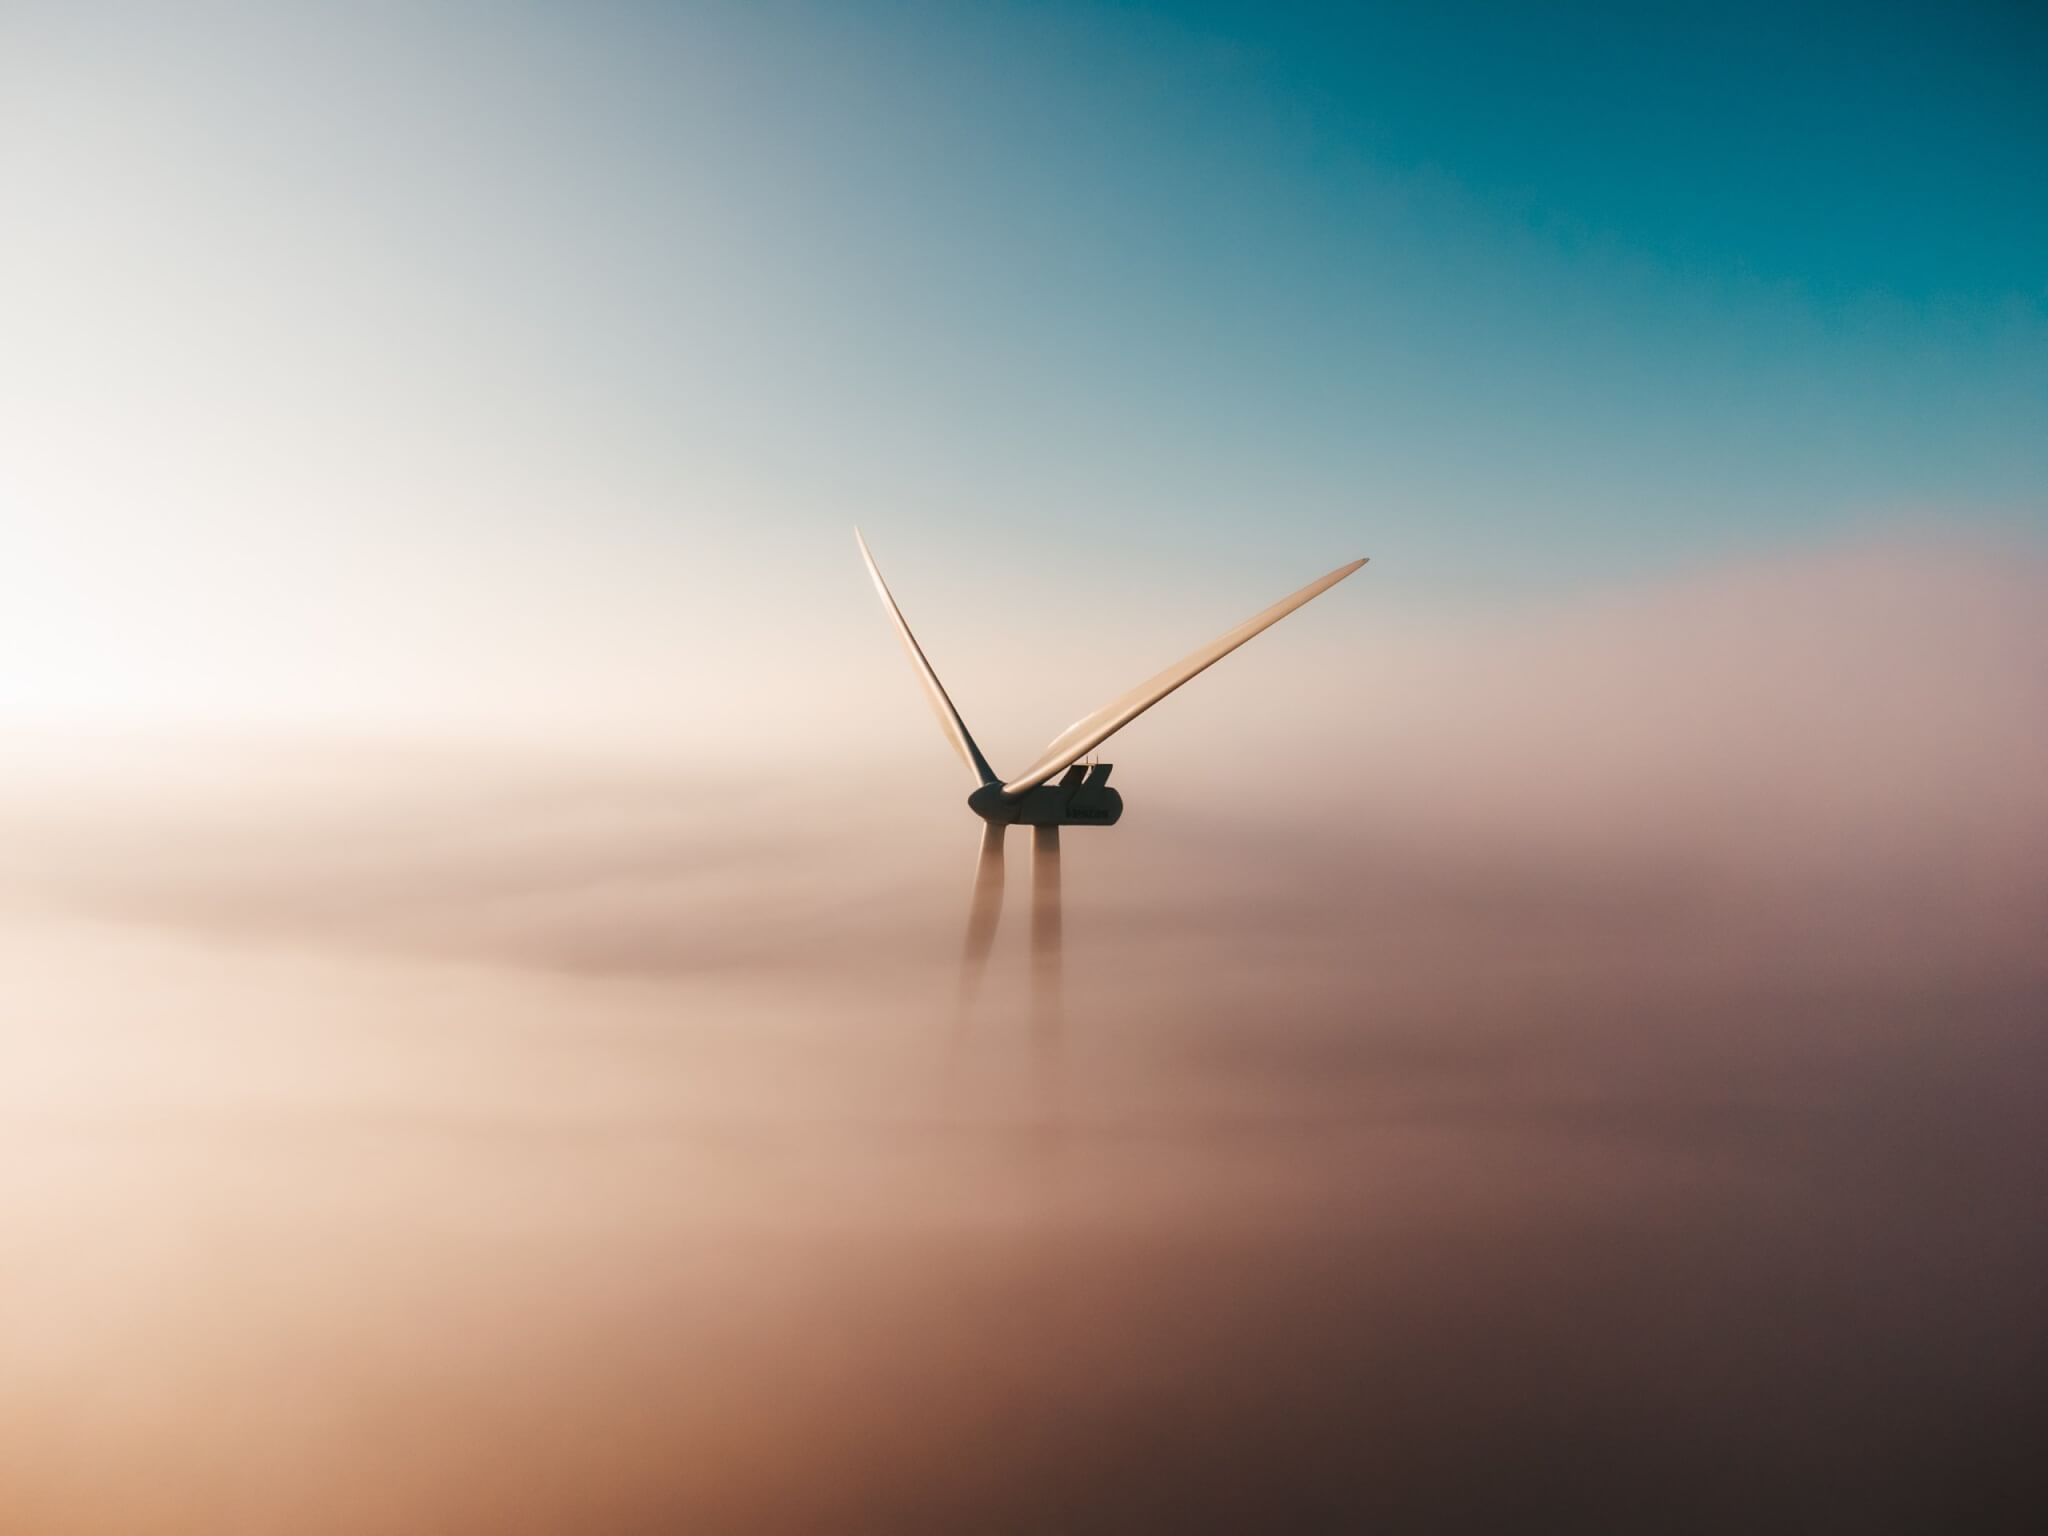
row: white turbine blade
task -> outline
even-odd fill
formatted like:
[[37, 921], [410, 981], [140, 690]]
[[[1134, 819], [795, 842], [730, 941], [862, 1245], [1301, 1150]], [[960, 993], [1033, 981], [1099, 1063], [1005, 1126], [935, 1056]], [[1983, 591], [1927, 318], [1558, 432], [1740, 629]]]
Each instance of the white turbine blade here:
[[984, 822], [982, 832], [963, 945], [959, 990], [959, 1005], [963, 1018], [977, 991], [996, 934], [1002, 903], [1004, 879], [1004, 824], [997, 822]]
[[911, 631], [882, 576], [857, 527], [856, 537], [863, 560], [884, 605], [924, 686], [928, 698], [946, 734], [980, 784], [993, 784], [999, 778], [988, 765]]
[[1002, 785], [1004, 794], [1013, 796], [1022, 794], [1062, 771], [1139, 715], [1241, 645], [1368, 563], [1361, 559], [1334, 570], [1272, 606], [1092, 714], [1075, 722], [1050, 743], [1040, 758], [1015, 779]]

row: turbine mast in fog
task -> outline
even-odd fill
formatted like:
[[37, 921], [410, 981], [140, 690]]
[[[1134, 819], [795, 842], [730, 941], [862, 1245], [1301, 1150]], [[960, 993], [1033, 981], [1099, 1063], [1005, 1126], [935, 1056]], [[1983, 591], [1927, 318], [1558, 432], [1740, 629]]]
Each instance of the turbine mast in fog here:
[[1006, 781], [990, 767], [909, 627], [857, 528], [861, 556], [945, 733], [977, 784], [966, 803], [983, 824], [966, 930], [961, 973], [961, 1007], [970, 1003], [993, 943], [1002, 901], [1004, 836], [1011, 824], [1033, 828], [1032, 938], [1034, 1015], [1043, 1032], [1057, 1022], [1061, 941], [1059, 829], [1063, 826], [1109, 826], [1120, 818], [1124, 804], [1118, 791], [1107, 786], [1111, 764], [1082, 765], [1080, 760], [1118, 730], [1217, 661], [1368, 563], [1363, 558], [1339, 567], [1268, 608], [1062, 731], [1024, 772]]

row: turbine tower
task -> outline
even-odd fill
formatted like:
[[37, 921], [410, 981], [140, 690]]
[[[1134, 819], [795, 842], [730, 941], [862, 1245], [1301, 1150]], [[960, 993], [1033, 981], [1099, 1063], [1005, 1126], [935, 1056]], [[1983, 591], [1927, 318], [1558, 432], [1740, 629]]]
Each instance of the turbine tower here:
[[1033, 828], [1031, 932], [1034, 1020], [1042, 1040], [1058, 1026], [1061, 958], [1060, 827], [1113, 825], [1123, 813], [1122, 795], [1107, 786], [1111, 764], [1080, 761], [1119, 729], [1240, 646], [1368, 563], [1363, 558], [1339, 567], [1269, 607], [1061, 732], [1029, 767], [1007, 782], [990, 767], [904, 618], [858, 529], [855, 537], [869, 575], [919, 677], [942, 728], [977, 783], [966, 804], [983, 823], [963, 949], [959, 997], [963, 1016], [976, 990], [994, 940], [1002, 903], [1005, 833], [1012, 824]]

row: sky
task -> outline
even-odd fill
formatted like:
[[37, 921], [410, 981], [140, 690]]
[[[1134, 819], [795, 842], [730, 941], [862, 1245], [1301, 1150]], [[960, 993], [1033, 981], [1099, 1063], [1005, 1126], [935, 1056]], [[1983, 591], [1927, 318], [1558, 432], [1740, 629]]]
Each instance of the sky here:
[[[1375, 606], [1396, 615], [1551, 600], [1718, 560], [1905, 526], [1960, 539], [2041, 531], [2048, 484], [2048, 229], [2039, 24], [2022, 8], [1616, 8], [1431, 12], [1048, 6], [227, 7], [171, 17], [142, 6], [8, 8], [0, 370], [6, 536], [10, 715], [441, 716], [461, 707], [544, 720], [610, 675], [615, 713], [650, 707], [669, 654], [737, 645], [784, 674], [854, 619], [846, 529], [861, 522], [911, 609], [973, 662], [980, 616], [1044, 645], [1131, 613], [1193, 639], [1347, 558], [1372, 555]], [[758, 701], [696, 682], [690, 710], [736, 727]], [[494, 658], [526, 671], [527, 699], [474, 681]]]
[[[0, 1514], [36, 1535], [626, 1531], [2040, 1528], [2047, 1148], [2036, 1101], [2048, 1044], [2048, 29], [2028, 6], [471, 5], [0, 5], [0, 1231]], [[1042, 1054], [1028, 1030], [1022, 848], [983, 998], [963, 1021], [954, 988], [975, 833], [960, 774], [864, 577], [856, 523], [988, 757], [1014, 771], [1069, 721], [1327, 569], [1372, 562], [1111, 740], [1124, 820], [1066, 835], [1066, 1033]]]

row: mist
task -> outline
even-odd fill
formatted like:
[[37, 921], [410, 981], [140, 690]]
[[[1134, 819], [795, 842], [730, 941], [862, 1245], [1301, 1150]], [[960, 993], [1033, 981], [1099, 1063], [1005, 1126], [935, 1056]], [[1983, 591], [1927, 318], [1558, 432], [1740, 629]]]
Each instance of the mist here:
[[1115, 831], [1067, 837], [1067, 1025], [1049, 1078], [1028, 1041], [1020, 859], [986, 992], [963, 1022], [952, 990], [974, 839], [956, 766], [876, 620], [871, 664], [894, 690], [866, 734], [816, 733], [742, 768], [658, 733], [521, 742], [279, 731], [12, 732], [0, 781], [0, 1135], [0, 1504], [11, 1528], [48, 1532], [1091, 1530], [1546, 1526], [2022, 1528], [2047, 1493], [2027, 1433], [2048, 1381], [2037, 1085], [2048, 1066], [2048, 567], [2032, 546], [1941, 548], [1903, 536], [1814, 549], [1498, 617], [1264, 638], [1112, 742], [1128, 813]]

